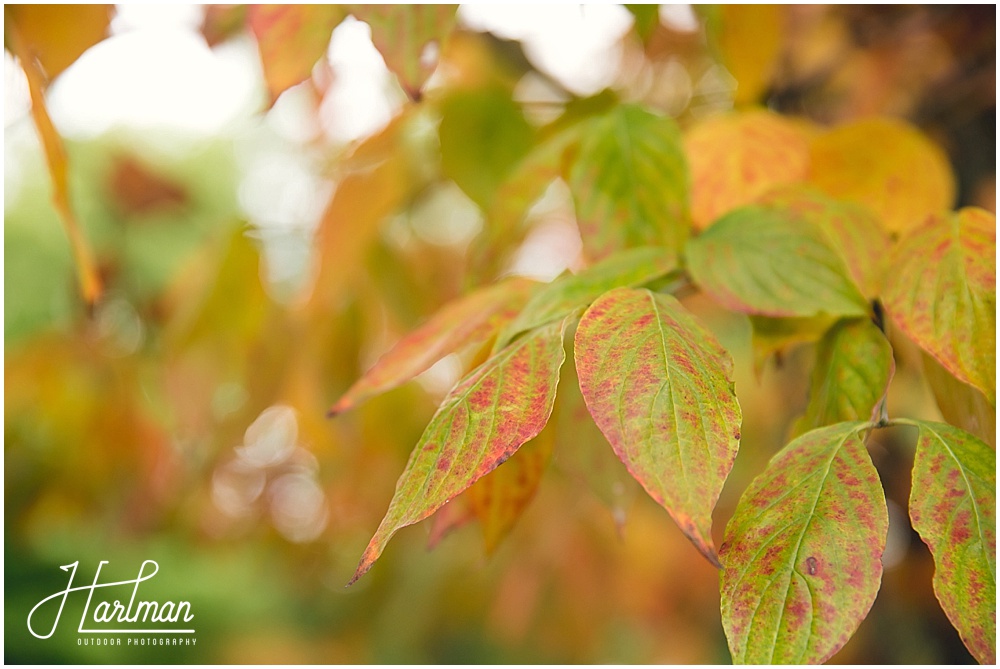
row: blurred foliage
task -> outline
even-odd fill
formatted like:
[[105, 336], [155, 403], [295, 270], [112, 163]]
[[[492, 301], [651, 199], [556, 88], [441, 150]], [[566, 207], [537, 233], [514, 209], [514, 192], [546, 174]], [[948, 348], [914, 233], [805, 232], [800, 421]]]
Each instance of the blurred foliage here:
[[[510, 523], [469, 500], [484, 526], [489, 558], [475, 529], [461, 524], [427, 553], [428, 526], [404, 530], [368, 577], [344, 590], [409, 454], [442, 395], [483, 353], [461, 350], [418, 378], [331, 422], [325, 411], [392, 344], [451, 299], [517, 268], [538, 246], [564, 260], [541, 263], [555, 273], [590, 261], [560, 233], [577, 225], [564, 184], [571, 134], [585, 132], [594, 150], [605, 112], [626, 101], [666, 114], [694, 141], [700, 119], [733, 108], [766, 107], [801, 120], [801, 129], [878, 115], [907, 119], [937, 141], [957, 178], [956, 193], [927, 193], [931, 206], [995, 205], [995, 6], [705, 7], [691, 27], [634, 5], [635, 27], [621, 38], [622, 64], [608, 92], [581, 99], [536, 64], [517, 41], [464, 28], [447, 9], [406, 21], [409, 9], [333, 8], [325, 24], [290, 15], [305, 8], [206, 8], [204, 34], [212, 45], [253, 34], [258, 41], [270, 99], [262, 100], [250, 140], [236, 132], [203, 139], [121, 126], [91, 139], [64, 138], [70, 202], [105, 291], [91, 307], [80, 296], [72, 252], [60, 225], [43, 154], [26, 117], [6, 126], [8, 179], [19, 179], [5, 202], [5, 661], [16, 663], [166, 662], [333, 663], [725, 663], [730, 659], [719, 619], [718, 574], [633, 482], [588, 422], [568, 363], [559, 393], [566, 396], [527, 471], [542, 478], [536, 497], [502, 543], [495, 542]], [[334, 72], [320, 59], [334, 24], [349, 13], [372, 23], [374, 43], [406, 46], [384, 56], [410, 100], [387, 126], [345, 148], [319, 134], [290, 149], [318, 158], [322, 178], [336, 184], [321, 217], [305, 226], [309, 250], [285, 284], [272, 279], [268, 228], [247, 218], [237, 196], [246, 176], [237, 158], [241, 143], [276, 141], [266, 122], [299, 81], [323, 96]], [[905, 517], [913, 455], [909, 436], [884, 430], [869, 447], [889, 498], [892, 563], [870, 616], [834, 660], [849, 663], [951, 663], [971, 660], [931, 592], [932, 559]], [[723, 310], [699, 293], [682, 298], [734, 356], [743, 415], [743, 446], [714, 515], [717, 542], [741, 492], [783, 443], [803, 409], [821, 326], [783, 333]], [[58, 567], [79, 559], [86, 575], [104, 558], [122, 576], [148, 558], [160, 561], [159, 593], [192, 601], [198, 632], [197, 649], [78, 647], [68, 623], [48, 642], [30, 637], [23, 621], [34, 602], [63, 585]], [[88, 46], [107, 34], [107, 10], [75, 5], [48, 9], [7, 6], [47, 78], [54, 79]], [[897, 372], [889, 393], [889, 413], [985, 423], [993, 408], [938, 405], [921, 370], [932, 363], [901, 335], [892, 336]]]

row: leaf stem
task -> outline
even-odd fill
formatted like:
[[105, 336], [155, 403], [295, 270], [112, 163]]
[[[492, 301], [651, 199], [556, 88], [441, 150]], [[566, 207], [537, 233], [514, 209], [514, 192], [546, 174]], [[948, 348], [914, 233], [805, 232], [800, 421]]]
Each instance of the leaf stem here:
[[93, 255], [70, 203], [66, 152], [61, 139], [48, 114], [44, 97], [44, 76], [30, 50], [19, 33], [13, 21], [7, 19], [5, 33], [6, 41], [20, 62], [27, 79], [31, 104], [31, 114], [43, 148], [53, 187], [52, 201], [65, 229], [76, 263], [78, 281], [82, 296], [88, 307], [93, 307], [102, 292], [101, 281], [93, 259]]

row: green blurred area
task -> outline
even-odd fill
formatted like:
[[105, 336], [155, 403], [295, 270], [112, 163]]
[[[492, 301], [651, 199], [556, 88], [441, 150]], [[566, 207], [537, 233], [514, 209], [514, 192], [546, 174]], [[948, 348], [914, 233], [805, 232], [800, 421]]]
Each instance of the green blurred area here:
[[[528, 65], [519, 46], [490, 35], [462, 32], [448, 57], [462, 67], [450, 87], [411, 112], [388, 147], [366, 147], [404, 158], [407, 174], [395, 213], [353, 233], [365, 240], [334, 269], [343, 285], [317, 308], [302, 309], [294, 290], [268, 279], [267, 230], [246, 220], [237, 196], [245, 173], [236, 157], [242, 144], [277, 142], [266, 130], [201, 139], [161, 136], [154, 143], [139, 129], [119, 128], [92, 139], [67, 141], [74, 206], [94, 248], [107, 293], [91, 312], [80, 302], [65, 234], [50, 202], [48, 177], [28, 118], [4, 129], [18, 169], [8, 169], [4, 222], [5, 266], [5, 662], [11, 663], [729, 663], [729, 655], [719, 616], [718, 573], [693, 549], [665, 512], [639, 489], [590, 423], [565, 417], [557, 428], [555, 452], [536, 498], [496, 553], [487, 558], [476, 525], [463, 526], [428, 551], [431, 520], [401, 531], [370, 573], [353, 586], [344, 588], [391, 498], [395, 481], [443, 393], [432, 377], [400, 387], [333, 421], [324, 417], [328, 407], [388, 346], [457, 294], [478, 271], [482, 240], [496, 241], [497, 266], [508, 266], [539, 223], [530, 216], [519, 231], [490, 228], [497, 191], [529, 147], [547, 139], [514, 90]], [[878, 600], [857, 634], [833, 660], [848, 663], [959, 663], [971, 660], [931, 593], [932, 560], [905, 517], [913, 436], [902, 430], [881, 432], [871, 451], [891, 501], [898, 561], [887, 571]], [[148, 585], [150, 598], [191, 601], [198, 645], [191, 647], [111, 647], [78, 645], [81, 597], [71, 597], [56, 635], [46, 641], [29, 635], [24, 621], [36, 602], [67, 584], [60, 566], [80, 561], [78, 579], [89, 583], [100, 560], [108, 560], [107, 578], [133, 578], [146, 559], [157, 559], [161, 573]], [[798, 345], [755, 375], [749, 322], [694, 294], [683, 299], [737, 360], [736, 386], [745, 418], [741, 451], [714, 515], [717, 544], [740, 493], [781, 446], [804, 408], [815, 346]], [[753, 100], [827, 119], [862, 113], [870, 100], [831, 76], [833, 89], [776, 76]], [[651, 67], [673, 56], [698, 75], [726, 55], [652, 22], [643, 9], [639, 35], [628, 34], [629, 49]], [[996, 113], [955, 94], [967, 113], [920, 106], [936, 90], [928, 83], [908, 112], [944, 137], [954, 160], [983, 142], [982, 119]], [[889, 401], [892, 414], [941, 418], [913, 345], [893, 339], [898, 366]], [[247, 464], [248, 428], [273, 408], [289, 407], [295, 429], [262, 423], [289, 452]], [[345, 167], [335, 146], [290, 147], [329, 158], [320, 175], [335, 180], [368, 171], [364, 154]], [[849, 28], [902, 21], [893, 15], [844, 10], [829, 20]], [[960, 205], [975, 202], [991, 167], [973, 171], [960, 165]], [[946, 40], [978, 15], [930, 11]], [[309, 278], [316, 258], [309, 254], [292, 269]], [[573, 375], [567, 365], [560, 394], [571, 402]], [[691, 121], [700, 102], [693, 97], [676, 117]], [[640, 96], [625, 80], [614, 99]], [[474, 362], [468, 353], [452, 362], [462, 370]], [[848, 41], [851, 55], [871, 47]]]

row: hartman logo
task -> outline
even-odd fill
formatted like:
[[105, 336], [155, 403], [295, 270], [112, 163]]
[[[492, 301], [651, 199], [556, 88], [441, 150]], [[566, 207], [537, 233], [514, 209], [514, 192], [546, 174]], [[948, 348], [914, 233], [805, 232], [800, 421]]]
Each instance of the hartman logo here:
[[[191, 623], [194, 618], [190, 601], [161, 601], [143, 599], [140, 595], [140, 585], [152, 579], [159, 571], [159, 564], [153, 560], [144, 560], [135, 579], [102, 583], [100, 579], [102, 569], [109, 561], [103, 560], [98, 564], [92, 584], [74, 585], [79, 561], [59, 567], [70, 575], [65, 589], [57, 591], [38, 602], [28, 614], [27, 625], [29, 632], [38, 639], [47, 639], [53, 636], [59, 626], [63, 611], [70, 596], [87, 596], [76, 632], [81, 635], [105, 635], [101, 637], [78, 637], [78, 645], [122, 645], [121, 635], [131, 635], [126, 640], [126, 645], [194, 645], [196, 641]], [[48, 619], [44, 612], [53, 610], [58, 606], [50, 629], [46, 632], [34, 629], [33, 619], [37, 614]], [[145, 635], [161, 635], [155, 639]], [[163, 636], [176, 635], [171, 639]]]

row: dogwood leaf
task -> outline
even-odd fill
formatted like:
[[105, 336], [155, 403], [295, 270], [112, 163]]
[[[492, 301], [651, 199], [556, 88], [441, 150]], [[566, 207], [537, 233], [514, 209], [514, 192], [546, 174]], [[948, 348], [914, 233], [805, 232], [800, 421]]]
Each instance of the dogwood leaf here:
[[913, 421], [919, 431], [916, 448], [909, 506], [913, 526], [930, 549], [935, 563], [933, 582], [935, 595], [969, 651], [983, 664], [996, 664], [996, 538], [995, 534], [996, 452], [985, 443], [967, 432], [947, 424]]
[[542, 431], [552, 411], [561, 366], [564, 360], [563, 336], [568, 318], [532, 332], [485, 361], [460, 381], [445, 398], [418, 442], [400, 479], [386, 515], [365, 550], [351, 584], [368, 571], [393, 535], [400, 529], [424, 519], [506, 461], [519, 447]]
[[796, 439], [779, 452], [743, 494], [728, 525], [720, 552], [723, 569], [721, 577], [722, 620], [735, 664], [823, 663], [845, 644], [868, 612], [879, 589], [888, 524], [886, 502], [877, 474], [860, 435], [869, 424], [848, 421], [814, 430]]
[[621, 287], [604, 294], [585, 312], [576, 332], [575, 357], [581, 392], [595, 421], [622, 462], [656, 502], [663, 506], [693, 543], [712, 563], [718, 563], [711, 535], [711, 514], [737, 453], [742, 415], [732, 387], [733, 361], [708, 330], [699, 324], [672, 296]]

